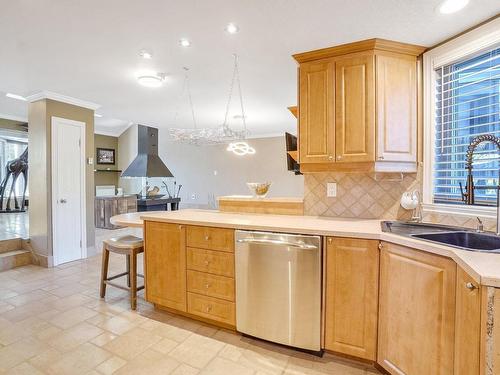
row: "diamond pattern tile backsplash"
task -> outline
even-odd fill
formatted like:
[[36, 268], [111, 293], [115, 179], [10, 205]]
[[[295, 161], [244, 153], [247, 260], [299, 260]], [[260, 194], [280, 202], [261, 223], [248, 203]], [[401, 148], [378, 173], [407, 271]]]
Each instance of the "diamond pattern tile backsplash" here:
[[[421, 180], [421, 167], [418, 174], [405, 174], [401, 180], [401, 174], [337, 173], [339, 172], [304, 174], [304, 203], [306, 215], [352, 218], [357, 218], [399, 220], [406, 220], [411, 218], [412, 212], [404, 209], [400, 206], [400, 198], [404, 192], [417, 190], [422, 191]], [[423, 212], [423, 221], [427, 222], [464, 227], [475, 228], [477, 224], [476, 217], [457, 215], [442, 214], [431, 212]], [[326, 186], [327, 182], [337, 182], [337, 195], [334, 199], [326, 197]], [[496, 219], [481, 217], [485, 230], [496, 231]]]
[[[411, 211], [404, 210], [400, 205], [400, 198], [404, 192], [417, 189], [419, 185], [417, 179], [417, 174], [405, 174], [402, 179], [400, 174], [349, 173], [348, 173], [332, 172], [328, 173], [313, 173], [304, 175], [304, 206], [306, 215], [374, 219], [410, 219]], [[337, 182], [337, 196], [333, 198], [326, 197], [326, 186], [327, 182]]]

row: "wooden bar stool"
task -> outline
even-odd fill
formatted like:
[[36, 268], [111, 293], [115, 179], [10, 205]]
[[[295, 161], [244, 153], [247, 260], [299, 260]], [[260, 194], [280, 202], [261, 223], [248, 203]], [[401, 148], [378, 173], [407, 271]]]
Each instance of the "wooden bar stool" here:
[[[144, 252], [143, 241], [141, 238], [130, 235], [113, 238], [103, 241], [102, 265], [102, 269], [100, 291], [100, 297], [104, 299], [106, 291], [106, 285], [108, 285], [122, 289], [130, 292], [130, 302], [132, 311], [136, 309], [137, 301], [137, 291], [144, 289], [144, 285], [137, 287], [137, 277], [145, 278], [142, 274], [137, 274], [137, 254]], [[126, 255], [127, 270], [125, 272], [109, 277], [108, 278], [109, 252]], [[127, 288], [110, 281], [123, 276], [127, 276]]]

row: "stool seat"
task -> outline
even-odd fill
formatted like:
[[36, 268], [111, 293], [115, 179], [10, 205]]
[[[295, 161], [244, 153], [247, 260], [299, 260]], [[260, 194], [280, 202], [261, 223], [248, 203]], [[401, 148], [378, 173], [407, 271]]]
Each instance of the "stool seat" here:
[[[144, 285], [137, 287], [137, 277], [145, 278], [137, 272], [137, 256], [144, 251], [143, 239], [132, 235], [126, 235], [109, 239], [103, 241], [103, 251], [100, 293], [101, 298], [105, 298], [106, 286], [108, 285], [129, 291], [131, 307], [135, 311], [137, 303], [137, 291], [144, 289]], [[126, 259], [126, 272], [124, 272], [108, 277], [109, 253], [111, 252], [118, 254], [125, 255]], [[127, 276], [127, 287], [114, 283], [112, 280], [123, 276]]]
[[126, 236], [115, 237], [103, 241], [105, 244], [116, 248], [129, 249], [133, 249], [143, 247], [143, 240], [142, 238], [131, 235], [124, 235]]

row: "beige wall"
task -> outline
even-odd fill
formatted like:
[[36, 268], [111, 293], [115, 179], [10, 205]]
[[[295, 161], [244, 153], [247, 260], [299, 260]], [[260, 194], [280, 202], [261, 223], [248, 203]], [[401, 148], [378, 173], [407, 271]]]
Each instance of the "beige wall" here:
[[[94, 155], [95, 169], [105, 169], [109, 168], [113, 170], [118, 168], [118, 137], [108, 136], [96, 134], [94, 136]], [[115, 172], [96, 172], [94, 176], [94, 182], [95, 186], [102, 185], [111, 185], [118, 186], [119, 177], [119, 173]], [[97, 164], [97, 148], [107, 148], [115, 150], [115, 164], [111, 164], [101, 165]], [[94, 191], [95, 194], [95, 188]]]
[[[303, 176], [297, 176], [286, 170], [286, 155], [284, 137], [251, 139], [247, 142], [256, 149], [256, 155], [238, 156], [225, 150], [227, 145], [198, 146], [164, 140], [162, 130], [159, 130], [159, 152], [160, 156], [175, 177], [168, 180], [171, 187], [174, 179], [183, 186], [181, 191], [182, 207], [214, 207], [214, 197], [223, 195], [240, 194], [250, 194], [245, 182], [264, 181], [269, 181], [273, 183], [270, 190], [269, 196], [303, 197], [304, 181]], [[120, 168], [125, 169], [137, 152], [137, 129], [132, 128], [121, 136], [119, 141], [120, 157]], [[137, 193], [141, 188], [141, 179], [126, 179], [120, 178], [120, 182], [127, 193]], [[165, 190], [161, 184], [162, 179], [150, 179], [150, 184], [160, 186], [163, 194]]]
[[5, 129], [18, 131], [27, 132], [27, 127], [23, 126], [23, 122], [11, 120], [0, 118], [0, 128]]
[[[84, 122], [86, 126], [85, 132], [86, 158], [94, 157], [94, 111], [92, 110], [47, 99], [29, 104], [28, 120], [30, 125], [28, 134], [29, 144], [29, 162], [30, 172], [29, 179], [30, 201], [29, 217], [30, 227], [30, 238], [32, 246], [37, 253], [46, 258], [50, 265], [52, 254], [51, 176], [51, 120], [53, 116]], [[87, 247], [92, 249], [95, 241], [94, 210], [94, 166], [86, 164], [85, 176], [86, 202]]]

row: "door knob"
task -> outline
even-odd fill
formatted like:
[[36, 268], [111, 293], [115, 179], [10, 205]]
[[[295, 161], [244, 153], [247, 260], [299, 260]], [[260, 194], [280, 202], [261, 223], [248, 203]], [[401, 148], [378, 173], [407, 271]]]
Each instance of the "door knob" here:
[[63, 203], [67, 203], [67, 200], [65, 199], [60, 199], [60, 203], [65, 204]]

